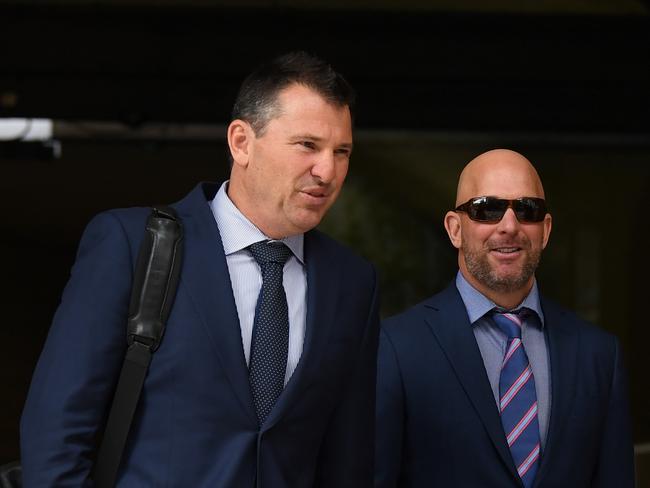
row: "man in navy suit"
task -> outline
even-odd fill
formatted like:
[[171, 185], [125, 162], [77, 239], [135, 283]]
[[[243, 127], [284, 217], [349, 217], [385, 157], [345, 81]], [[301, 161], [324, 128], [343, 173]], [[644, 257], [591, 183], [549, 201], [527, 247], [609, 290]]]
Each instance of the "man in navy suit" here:
[[452, 244], [458, 249], [459, 270], [455, 282], [442, 292], [382, 324], [378, 361], [376, 474], [375, 487], [442, 488], [588, 488], [633, 487], [633, 456], [625, 379], [617, 338], [587, 323], [540, 295], [534, 273], [551, 231], [551, 215], [547, 212], [542, 184], [533, 166], [522, 155], [508, 150], [492, 150], [469, 162], [460, 176], [455, 210], [446, 213], [444, 224]]
[[[175, 206], [184, 227], [184, 254], [179, 286], [162, 343], [151, 364], [118, 475], [118, 487], [211, 487], [236, 488], [371, 487], [373, 472], [376, 353], [379, 330], [376, 277], [372, 266], [338, 243], [314, 229], [341, 191], [352, 149], [352, 89], [342, 77], [321, 60], [304, 53], [292, 53], [276, 59], [249, 75], [240, 89], [227, 135], [232, 161], [231, 179], [222, 185], [201, 184]], [[92, 467], [96, 437], [101, 433], [126, 348], [126, 325], [132, 276], [149, 209], [137, 208], [103, 212], [88, 225], [81, 242], [76, 261], [34, 375], [21, 424], [21, 446], [25, 487], [93, 486]], [[266, 253], [283, 255], [276, 278], [273, 299], [265, 305], [261, 290], [267, 288]], [[279, 378], [279, 388], [267, 388]]]

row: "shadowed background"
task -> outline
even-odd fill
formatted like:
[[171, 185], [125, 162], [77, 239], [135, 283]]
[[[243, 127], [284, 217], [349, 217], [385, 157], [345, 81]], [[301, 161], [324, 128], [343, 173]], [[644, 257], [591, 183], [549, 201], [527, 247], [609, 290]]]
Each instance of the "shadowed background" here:
[[61, 144], [61, 156], [55, 159], [47, 144], [0, 141], [0, 191], [3, 214], [1, 247], [4, 257], [0, 367], [3, 389], [0, 417], [0, 464], [18, 458], [18, 421], [30, 378], [69, 272], [83, 227], [92, 215], [106, 208], [176, 201], [201, 180], [223, 180], [227, 174], [225, 129], [238, 84], [259, 62], [287, 50], [304, 49], [324, 57], [346, 76], [359, 92], [354, 153], [345, 190], [321, 227], [376, 263], [381, 273], [384, 317], [428, 297], [453, 279], [457, 257], [442, 228], [442, 216], [453, 205], [458, 172], [469, 159], [490, 148], [508, 147], [527, 155], [540, 171], [554, 219], [554, 230], [537, 276], [544, 293], [621, 337], [630, 375], [639, 486], [650, 486], [650, 402], [645, 358], [650, 335], [643, 307], [650, 291], [647, 253], [650, 231], [645, 210], [650, 208], [650, 2], [637, 0], [489, 1], [362, 1], [230, 1], [206, 0], [0, 1], [0, 117], [53, 118], [55, 139]]

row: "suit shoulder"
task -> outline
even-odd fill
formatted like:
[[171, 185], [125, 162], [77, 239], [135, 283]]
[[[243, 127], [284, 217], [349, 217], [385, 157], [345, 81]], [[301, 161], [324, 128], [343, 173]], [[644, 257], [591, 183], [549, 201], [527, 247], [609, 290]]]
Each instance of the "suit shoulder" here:
[[139, 206], [135, 207], [117, 208], [105, 210], [95, 215], [88, 224], [88, 227], [95, 225], [103, 226], [121, 226], [125, 232], [130, 235], [134, 232], [139, 233], [143, 233], [148, 218], [152, 211], [152, 207], [145, 207]]
[[375, 274], [374, 265], [355, 251], [324, 233], [315, 229], [305, 234], [306, 242], [306, 246], [316, 248], [320, 251], [335, 257], [337, 261], [343, 266], [349, 268], [351, 267], [357, 274], [360, 270], [364, 270], [369, 273]]
[[103, 211], [93, 216], [84, 229], [79, 246], [78, 252], [103, 246], [104, 247], [116, 249], [124, 243], [134, 252], [139, 246], [145, 231], [145, 224], [151, 209], [144, 207], [114, 209]]
[[604, 348], [609, 350], [617, 345], [618, 339], [616, 335], [595, 324], [588, 321], [578, 316], [575, 312], [568, 308], [563, 306], [552, 300], [542, 297], [542, 305], [546, 322], [549, 327], [553, 327], [561, 325], [554, 323], [554, 318], [560, 317], [562, 322], [561, 326], [569, 328], [579, 333], [583, 344], [589, 345], [594, 348], [600, 349]]
[[399, 313], [382, 320], [381, 325], [382, 331], [391, 336], [404, 334], [408, 334], [415, 327], [420, 327], [424, 322], [424, 317], [426, 310], [437, 295], [434, 296], [422, 301], [418, 304], [414, 305]]
[[151, 212], [151, 208], [147, 207], [132, 207], [128, 208], [119, 208], [107, 210], [96, 215], [94, 219], [104, 219], [113, 220], [124, 228], [125, 232], [129, 233], [135, 229], [138, 229], [138, 231], [143, 232], [148, 217]]

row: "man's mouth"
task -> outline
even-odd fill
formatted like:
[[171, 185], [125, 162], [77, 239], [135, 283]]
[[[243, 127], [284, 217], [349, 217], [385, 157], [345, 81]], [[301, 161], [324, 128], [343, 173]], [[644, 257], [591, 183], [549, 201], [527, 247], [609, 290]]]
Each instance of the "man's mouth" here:
[[326, 197], [329, 195], [323, 190], [302, 190], [302, 192], [307, 194], [313, 197], [324, 198], [322, 197]]
[[308, 186], [310, 187], [301, 188], [299, 191], [313, 197], [318, 198], [324, 198], [328, 197], [332, 192], [332, 188], [329, 186]]
[[492, 250], [500, 253], [509, 254], [517, 252], [521, 250], [521, 248], [519, 247], [496, 247], [498, 248], [493, 248]]
[[316, 205], [322, 205], [328, 201], [331, 194], [327, 189], [321, 188], [306, 188], [300, 190], [300, 194], [302, 194], [307, 204]]

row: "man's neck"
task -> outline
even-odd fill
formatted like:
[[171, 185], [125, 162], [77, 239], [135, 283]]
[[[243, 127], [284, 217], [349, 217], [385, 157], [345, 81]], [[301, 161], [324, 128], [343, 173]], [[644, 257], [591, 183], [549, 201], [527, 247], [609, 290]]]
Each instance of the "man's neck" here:
[[487, 298], [493, 302], [498, 306], [508, 310], [514, 309], [523, 302], [530, 292], [532, 288], [534, 280], [533, 276], [523, 287], [516, 290], [510, 291], [499, 291], [490, 288], [476, 280], [471, 274], [461, 268], [461, 272], [466, 281], [473, 287]]

